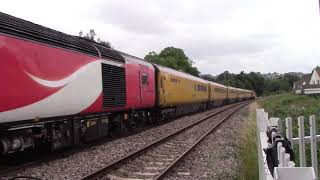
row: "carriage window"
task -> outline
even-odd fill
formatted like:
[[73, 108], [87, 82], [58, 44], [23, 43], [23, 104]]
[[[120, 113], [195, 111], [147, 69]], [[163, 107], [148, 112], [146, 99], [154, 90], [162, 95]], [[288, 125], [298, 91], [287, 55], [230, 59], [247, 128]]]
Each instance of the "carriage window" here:
[[146, 74], [142, 74], [142, 84], [144, 85], [148, 85], [148, 75]]
[[202, 91], [206, 92], [207, 91], [207, 87], [203, 85], [195, 85], [195, 90], [198, 91]]

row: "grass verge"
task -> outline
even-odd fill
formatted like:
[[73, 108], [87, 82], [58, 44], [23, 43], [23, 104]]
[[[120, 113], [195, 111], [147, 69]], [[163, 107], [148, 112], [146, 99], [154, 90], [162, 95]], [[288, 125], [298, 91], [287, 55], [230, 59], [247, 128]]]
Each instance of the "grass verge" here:
[[250, 104], [249, 108], [249, 112], [245, 122], [243, 124], [241, 137], [241, 141], [242, 143], [240, 146], [240, 157], [239, 155], [240, 161], [240, 179], [246, 180], [250, 180], [259, 179], [258, 164], [258, 157], [256, 139], [256, 118], [255, 120], [256, 114], [256, 109], [259, 107], [257, 102], [254, 102]]

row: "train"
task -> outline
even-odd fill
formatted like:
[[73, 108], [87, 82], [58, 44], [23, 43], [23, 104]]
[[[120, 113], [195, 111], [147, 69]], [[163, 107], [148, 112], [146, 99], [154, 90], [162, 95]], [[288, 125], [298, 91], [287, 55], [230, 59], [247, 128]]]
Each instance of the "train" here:
[[4, 13], [0, 13], [0, 56], [1, 60], [0, 73], [1, 90], [0, 95], [0, 154], [5, 155], [21, 151], [45, 147], [53, 151], [109, 136], [111, 132], [116, 133], [125, 133], [131, 128], [145, 123], [152, 124], [177, 117], [185, 114], [204, 110], [214, 107], [255, 98], [254, 91], [225, 86], [217, 83], [212, 82], [166, 67], [150, 63], [140, 58], [121, 52], [109, 47], [81, 37], [69, 35]]

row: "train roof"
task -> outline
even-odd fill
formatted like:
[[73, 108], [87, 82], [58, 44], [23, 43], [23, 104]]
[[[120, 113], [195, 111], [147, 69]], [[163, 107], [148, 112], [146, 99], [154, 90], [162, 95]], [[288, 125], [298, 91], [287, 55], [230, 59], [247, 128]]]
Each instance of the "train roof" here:
[[0, 33], [1, 33], [17, 37], [50, 45], [80, 52], [85, 54], [94, 56], [99, 57], [100, 52], [101, 57], [107, 59], [124, 63], [124, 58], [116, 51], [100, 44], [80, 37], [70, 35], [48, 28], [16, 17], [0, 12]]
[[131, 63], [129, 62], [139, 64], [149, 67], [153, 67], [153, 64], [143, 59], [129, 54], [119, 51], [116, 51], [120, 53], [123, 58], [124, 56], [125, 61], [129, 63]]
[[231, 86], [226, 86], [228, 87], [228, 89], [237, 90], [239, 89]]
[[217, 82], [208, 81], [210, 85], [217, 86], [222, 88], [226, 88], [228, 87], [222, 84], [216, 83]]
[[208, 84], [208, 81], [205, 80], [198, 77], [196, 77], [192, 75], [179, 71], [166, 67], [160, 65], [154, 64], [160, 71], [172, 74], [178, 76], [192, 80]]

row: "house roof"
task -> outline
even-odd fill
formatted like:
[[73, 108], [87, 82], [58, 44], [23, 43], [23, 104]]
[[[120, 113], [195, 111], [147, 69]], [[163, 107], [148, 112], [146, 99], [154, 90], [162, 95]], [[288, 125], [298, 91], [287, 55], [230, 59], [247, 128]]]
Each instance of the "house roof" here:
[[[307, 85], [308, 85], [311, 78], [311, 74], [307, 74], [303, 75], [301, 79], [295, 82], [295, 89], [298, 90], [304, 88], [306, 84]], [[305, 83], [305, 85], [303, 85], [304, 81]]]
[[306, 84], [306, 85], [302, 87], [305, 89], [309, 89], [320, 88], [320, 84]]

